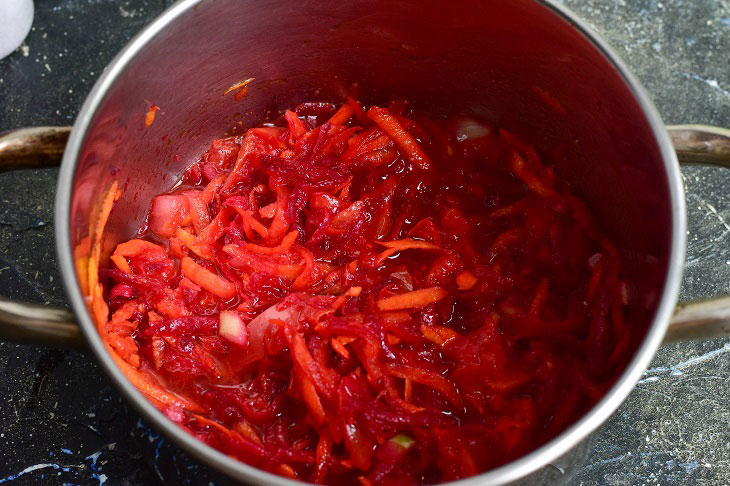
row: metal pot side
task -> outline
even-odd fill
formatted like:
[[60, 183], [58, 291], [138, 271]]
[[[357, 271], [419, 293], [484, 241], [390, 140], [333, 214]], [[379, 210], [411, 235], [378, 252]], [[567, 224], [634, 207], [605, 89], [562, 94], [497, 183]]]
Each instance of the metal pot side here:
[[[530, 142], [596, 213], [622, 251], [622, 273], [638, 292], [637, 304], [627, 310], [628, 319], [646, 330], [623, 374], [598, 404], [562, 434], [522, 458], [453, 485], [504, 484], [526, 476], [571, 450], [608, 418], [624, 400], [653, 357], [663, 337], [677, 298], [686, 246], [684, 196], [676, 157], [661, 119], [643, 89], [614, 52], [582, 22], [564, 8], [547, 1], [519, 0], [464, 0], [459, 2], [360, 0], [341, 2], [301, 1], [180, 0], [136, 36], [107, 67], [89, 95], [76, 120], [62, 162], [56, 200], [56, 242], [63, 279], [71, 303], [90, 347], [123, 394], [159, 429], [199, 459], [240, 480], [258, 484], [298, 484], [231, 459], [192, 437], [160, 413], [128, 382], [103, 345], [85, 305], [74, 266], [73, 249], [88, 233], [88, 223], [96, 201], [115, 178], [124, 191], [108, 221], [104, 246], [109, 249], [135, 233], [152, 196], [171, 187], [190, 163], [221, 133], [235, 134], [306, 100], [340, 101], [356, 82], [365, 103], [403, 97], [434, 113], [469, 112], [514, 132]], [[229, 86], [250, 77], [256, 78], [241, 102], [223, 94]], [[153, 124], [145, 128], [144, 117], [150, 102], [160, 107]]]

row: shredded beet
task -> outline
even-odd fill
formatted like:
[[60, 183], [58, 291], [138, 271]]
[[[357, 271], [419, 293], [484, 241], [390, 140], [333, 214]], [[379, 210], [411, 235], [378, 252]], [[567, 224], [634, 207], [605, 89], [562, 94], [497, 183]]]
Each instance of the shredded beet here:
[[111, 259], [116, 268], [101, 271], [111, 315], [101, 332], [131, 380], [170, 418], [206, 443], [245, 462], [280, 475], [331, 485], [432, 484], [470, 476], [513, 460], [551, 439], [593, 405], [614, 381], [630, 353], [634, 330], [624, 319], [617, 251], [601, 232], [588, 209], [541, 161], [533, 148], [510, 133], [467, 116], [440, 118], [414, 113], [405, 102], [366, 109], [351, 99], [338, 108], [327, 103], [308, 103], [286, 113], [278, 123], [248, 130], [244, 135], [217, 140], [188, 171], [176, 191], [154, 197], [145, 229], [138, 238], [119, 245]]

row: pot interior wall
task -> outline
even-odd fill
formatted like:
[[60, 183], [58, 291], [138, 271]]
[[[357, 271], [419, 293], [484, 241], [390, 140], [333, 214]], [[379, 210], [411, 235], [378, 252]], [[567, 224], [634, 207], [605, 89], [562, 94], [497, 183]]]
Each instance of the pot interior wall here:
[[[113, 178], [119, 181], [124, 191], [107, 225], [108, 247], [133, 234], [143, 220], [152, 195], [171, 188], [184, 170], [213, 140], [225, 133], [240, 133], [248, 127], [279, 116], [284, 109], [311, 100], [341, 101], [357, 82], [363, 102], [382, 102], [401, 97], [435, 113], [469, 112], [516, 133], [537, 147], [539, 153], [589, 204], [621, 249], [624, 278], [634, 284], [639, 296], [630, 312], [636, 325], [649, 324], [666, 272], [671, 232], [671, 211], [665, 170], [648, 121], [616, 68], [574, 27], [550, 9], [528, 0], [401, 1], [353, 0], [337, 2], [273, 0], [218, 0], [201, 2], [172, 23], [134, 57], [109, 90], [96, 113], [79, 158], [72, 203], [71, 231], [74, 247], [86, 233], [92, 205]], [[253, 77], [248, 94], [240, 102], [223, 92], [232, 84]], [[145, 128], [144, 118], [150, 102], [160, 107], [153, 124]]]

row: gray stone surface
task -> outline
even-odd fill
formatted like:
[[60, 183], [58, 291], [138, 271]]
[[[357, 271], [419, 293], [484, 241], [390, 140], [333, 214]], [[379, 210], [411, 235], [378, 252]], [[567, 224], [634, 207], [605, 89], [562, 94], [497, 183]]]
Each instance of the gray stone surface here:
[[[228, 482], [195, 463], [144, 425], [112, 388], [91, 357], [72, 352], [0, 343], [0, 483], [25, 484], [199, 484]], [[730, 484], [730, 339], [664, 346], [630, 397], [598, 432], [586, 461], [567, 481], [571, 484]], [[730, 3], [726, 0], [567, 0], [562, 2], [588, 21], [615, 48], [641, 80], [667, 123], [703, 123], [730, 127]], [[34, 28], [22, 49], [0, 62], [0, 131], [30, 125], [70, 124], [99, 72], [129, 38], [171, 1], [133, 0], [38, 0]], [[64, 303], [55, 263], [52, 216], [55, 170], [0, 174], [0, 294], [38, 302]], [[730, 292], [730, 172], [716, 169], [684, 168], [689, 214], [689, 252], [681, 296], [686, 299]]]
[[[730, 339], [672, 345], [661, 348], [650, 368], [627, 400], [598, 433], [585, 465], [576, 472], [569, 484], [730, 484]], [[595, 27], [624, 59], [646, 88], [667, 124], [698, 123], [730, 127], [730, 2], [709, 0], [627, 1], [610, 2], [573, 0], [563, 2]], [[687, 194], [689, 229], [688, 257], [680, 298], [690, 299], [722, 294], [730, 290], [730, 172], [712, 168], [683, 168], [683, 173]]]

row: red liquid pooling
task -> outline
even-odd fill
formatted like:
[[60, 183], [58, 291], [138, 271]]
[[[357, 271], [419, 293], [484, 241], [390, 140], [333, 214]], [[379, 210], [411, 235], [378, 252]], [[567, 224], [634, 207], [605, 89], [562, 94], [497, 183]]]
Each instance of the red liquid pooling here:
[[366, 110], [350, 99], [338, 109], [327, 103], [304, 104], [272, 126], [250, 129], [244, 135], [217, 140], [187, 172], [179, 188], [152, 200], [147, 229], [136, 239], [118, 246], [112, 258], [115, 268], [101, 271], [112, 318], [99, 329], [132, 381], [170, 418], [204, 442], [245, 462], [281, 475], [326, 484], [430, 484], [467, 477], [509, 462], [548, 441], [590, 408], [612, 384], [630, 354], [633, 329], [624, 319], [617, 251], [601, 232], [587, 207], [540, 160], [534, 149], [509, 133], [465, 116], [438, 118], [412, 112], [406, 102]]

